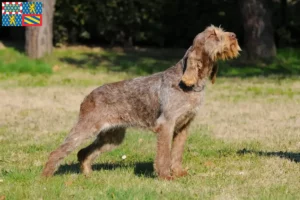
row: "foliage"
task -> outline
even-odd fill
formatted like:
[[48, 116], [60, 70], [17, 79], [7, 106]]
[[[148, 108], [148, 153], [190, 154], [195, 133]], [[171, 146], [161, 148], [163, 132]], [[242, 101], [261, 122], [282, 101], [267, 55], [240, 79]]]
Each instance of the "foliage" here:
[[[199, 1], [185, 0], [154, 0], [150, 1], [144, 0], [91, 0], [87, 1], [73, 0], [57, 0], [54, 19], [54, 41], [55, 45], [83, 43], [83, 44], [120, 45], [146, 45], [164, 47], [182, 47], [187, 48], [194, 36], [210, 24], [220, 25], [226, 29], [236, 33], [242, 45], [244, 38], [244, 32], [238, 0], [203, 0]], [[288, 46], [299, 46], [300, 42], [300, 28], [299, 19], [300, 0], [268, 0], [272, 15], [276, 46], [280, 48]], [[24, 40], [24, 27], [15, 28], [0, 27], [0, 38], [18, 40]], [[281, 2], [287, 1], [287, 5], [283, 7]]]
[[[154, 37], [158, 35], [161, 28], [159, 21], [160, 14], [162, 13], [162, 9], [158, 9], [162, 6], [161, 0], [147, 1], [131, 0], [127, 1], [119, 0], [103, 0], [100, 4], [98, 0], [92, 0], [88, 3], [78, 0], [58, 0], [56, 6], [54, 30], [56, 42], [76, 42], [84, 40], [87, 41], [91, 40], [99, 42], [104, 42], [112, 44], [120, 43], [123, 44], [132, 40], [136, 40], [142, 42], [155, 38], [155, 40], [150, 43], [158, 44], [160, 40]], [[151, 35], [155, 33], [157, 35]]]
[[[207, 26], [211, 24], [220, 25], [226, 29], [237, 33], [239, 39], [243, 44], [243, 28], [238, 0], [204, 0], [200, 1], [186, 0], [176, 0], [172, 1], [166, 0], [154, 0], [150, 1], [146, 0], [91, 0], [87, 2], [78, 0], [57, 0], [54, 22], [54, 36], [55, 44], [58, 45], [65, 43], [75, 43], [121, 45], [143, 45], [177, 47], [186, 47], [190, 44], [193, 37]], [[282, 46], [299, 44], [300, 40], [298, 38], [300, 26], [297, 22], [299, 17], [297, 11], [300, 5], [300, 1], [290, 1], [284, 13], [279, 1], [271, 1], [270, 7], [273, 12], [273, 25], [275, 29], [276, 41], [277, 45]]]
[[100, 3], [96, 0], [92, 0], [88, 3], [77, 0], [58, 0], [56, 6], [54, 29], [55, 43], [76, 42], [85, 42], [130, 45], [133, 43], [138, 44], [162, 46], [184, 46], [189, 45], [193, 37], [205, 27], [211, 24], [222, 25], [227, 28], [234, 31], [241, 31], [239, 20], [233, 27], [231, 21], [235, 21], [238, 8], [234, 1], [212, 1], [208, 0], [200, 1], [194, 1], [190, 0], [186, 1], [177, 0], [173, 1], [166, 1], [156, 0], [152, 1], [142, 0], [104, 0]]

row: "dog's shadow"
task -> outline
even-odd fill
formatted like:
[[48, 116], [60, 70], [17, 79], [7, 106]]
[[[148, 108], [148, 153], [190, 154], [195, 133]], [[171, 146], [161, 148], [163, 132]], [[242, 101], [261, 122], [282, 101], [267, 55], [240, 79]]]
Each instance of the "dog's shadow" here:
[[[110, 163], [96, 164], [92, 165], [93, 172], [94, 171], [107, 170], [112, 171], [118, 168], [124, 168], [122, 169], [130, 168], [134, 167], [134, 174], [137, 176], [141, 176], [149, 178], [153, 178], [155, 177], [154, 172], [153, 162], [145, 162], [129, 163], [131, 164], [125, 163], [120, 163]], [[55, 174], [55, 175], [70, 174], [74, 173], [76, 174], [80, 173], [80, 168], [78, 163], [73, 163], [71, 164], [67, 164], [61, 165]]]
[[272, 157], [277, 157], [287, 159], [294, 162], [299, 163], [300, 161], [300, 153], [290, 152], [284, 152], [282, 151], [274, 152], [256, 151], [252, 150], [242, 149], [237, 152], [237, 154], [242, 155], [249, 154], [253, 154], [261, 156]]
[[[150, 178], [154, 178], [155, 176], [154, 171], [153, 162], [144, 162], [128, 163], [124, 163], [120, 162], [118, 163], [110, 163], [96, 164], [92, 165], [92, 167], [93, 171], [97, 171], [106, 170], [112, 171], [117, 169], [120, 168], [126, 169], [127, 168], [134, 168], [134, 173], [136, 176], [140, 176]], [[283, 151], [273, 152], [257, 151], [253, 150], [244, 149], [237, 151], [237, 155], [254, 154], [259, 156], [274, 157], [278, 157], [290, 160], [291, 161], [298, 163], [300, 162], [300, 153], [288, 152], [281, 152]], [[71, 164], [67, 164], [61, 165], [55, 174], [55, 175], [70, 174], [76, 174], [80, 173], [79, 163], [73, 163]]]

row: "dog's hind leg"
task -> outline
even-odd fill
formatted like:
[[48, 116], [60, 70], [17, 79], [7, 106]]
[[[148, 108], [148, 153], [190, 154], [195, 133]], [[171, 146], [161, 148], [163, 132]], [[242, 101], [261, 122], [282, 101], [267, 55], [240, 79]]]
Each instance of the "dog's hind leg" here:
[[64, 158], [74, 150], [85, 141], [101, 131], [101, 127], [103, 127], [104, 123], [98, 122], [95, 121], [95, 117], [94, 119], [93, 116], [88, 117], [87, 115], [87, 117], [80, 119], [79, 119], [78, 123], [74, 126], [65, 140], [64, 143], [59, 146], [56, 150], [51, 153], [45, 166], [42, 173], [42, 176], [48, 177], [53, 175], [56, 170], [56, 169], [62, 160]]
[[121, 127], [117, 127], [119, 128], [115, 128], [107, 130], [102, 132], [98, 135], [96, 140], [90, 145], [85, 148], [81, 149], [77, 154], [78, 160], [80, 163], [80, 168], [82, 172], [86, 175], [93, 171], [91, 167], [92, 163], [101, 153], [113, 150], [115, 148], [122, 143], [123, 140], [125, 135], [125, 128]]

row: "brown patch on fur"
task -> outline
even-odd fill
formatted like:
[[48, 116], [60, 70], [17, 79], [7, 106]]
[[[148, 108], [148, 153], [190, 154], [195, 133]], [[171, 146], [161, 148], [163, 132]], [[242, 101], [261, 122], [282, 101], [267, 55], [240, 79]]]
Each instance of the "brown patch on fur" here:
[[[202, 32], [196, 36], [190, 49], [187, 55], [187, 63], [186, 70], [182, 77], [182, 82], [188, 86], [192, 86], [197, 84], [198, 80], [206, 76], [211, 70], [211, 68], [207, 69], [210, 65], [218, 60], [225, 60], [234, 58], [238, 56], [241, 49], [237, 41], [235, 34], [230, 32], [226, 32], [222, 29], [214, 26], [210, 26]], [[212, 81], [214, 84], [216, 77], [216, 71], [212, 77]]]
[[206, 80], [210, 77], [214, 83], [217, 71], [216, 60], [232, 58], [237, 56], [240, 49], [233, 33], [225, 32], [222, 29], [211, 26], [201, 33], [197, 35], [191, 47], [187, 51], [183, 58], [175, 66], [171, 67], [165, 71], [148, 76], [104, 85], [93, 90], [82, 102], [78, 121], [72, 129], [62, 145], [51, 153], [43, 171], [43, 176], [49, 177], [53, 175], [57, 167], [64, 158], [89, 138], [97, 136], [97, 138], [92, 144], [78, 152], [78, 161], [80, 162], [81, 170], [84, 174], [88, 174], [92, 171], [91, 164], [98, 155], [106, 151], [112, 150], [122, 142], [125, 134], [125, 129], [130, 126], [146, 128], [152, 130], [157, 133], [157, 150], [154, 167], [159, 178], [169, 180], [182, 176], [187, 175], [187, 171], [182, 168], [182, 158], [184, 149], [184, 145], [187, 137], [187, 128], [197, 113], [203, 101]]
[[216, 62], [213, 66], [212, 71], [210, 77], [212, 84], [214, 84], [216, 80], [216, 76], [218, 71], [218, 66]]

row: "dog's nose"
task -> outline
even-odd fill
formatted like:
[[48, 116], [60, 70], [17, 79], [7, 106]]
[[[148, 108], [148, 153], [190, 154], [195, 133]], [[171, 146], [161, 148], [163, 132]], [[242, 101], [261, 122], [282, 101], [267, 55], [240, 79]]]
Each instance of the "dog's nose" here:
[[236, 34], [234, 33], [230, 33], [230, 37], [233, 39], [237, 38], [236, 37]]

